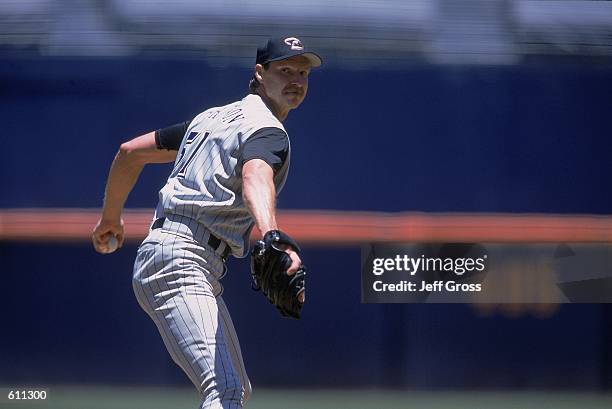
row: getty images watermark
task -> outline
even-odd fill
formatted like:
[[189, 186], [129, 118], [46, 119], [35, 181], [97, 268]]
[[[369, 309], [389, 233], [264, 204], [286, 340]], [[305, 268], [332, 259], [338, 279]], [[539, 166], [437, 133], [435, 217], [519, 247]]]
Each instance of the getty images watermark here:
[[422, 275], [421, 279], [416, 281], [408, 279], [388, 283], [380, 279], [373, 281], [372, 288], [375, 292], [392, 292], [396, 291], [405, 292], [460, 291], [482, 291], [482, 283], [464, 283], [446, 279], [435, 280], [431, 283], [431, 274], [426, 276], [422, 273], [442, 273], [447, 274], [451, 273], [457, 276], [463, 276], [468, 273], [485, 271], [488, 255], [484, 253], [481, 257], [475, 258], [427, 257], [423, 255], [415, 258], [405, 254], [398, 254], [393, 257], [377, 257], [372, 260], [372, 274], [377, 277], [389, 272], [404, 272], [403, 277], [408, 274], [411, 279], [418, 274]]
[[535, 303], [598, 302], [612, 303], [612, 245], [608, 243], [456, 243], [374, 243], [362, 247], [362, 302], [367, 303]]
[[477, 244], [386, 244], [365, 245], [362, 254], [362, 301], [366, 303], [442, 302], [468, 302], [468, 300], [456, 297], [481, 292], [484, 288], [482, 280], [488, 269], [489, 256], [485, 248]]

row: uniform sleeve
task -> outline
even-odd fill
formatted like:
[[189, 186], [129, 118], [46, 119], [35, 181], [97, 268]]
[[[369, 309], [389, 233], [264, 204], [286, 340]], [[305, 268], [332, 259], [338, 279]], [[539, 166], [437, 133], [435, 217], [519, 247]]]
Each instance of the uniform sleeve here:
[[155, 131], [155, 138], [156, 144], [158, 149], [174, 150], [178, 150], [189, 125], [192, 121], [187, 121], [164, 128]]
[[243, 146], [241, 165], [252, 159], [259, 159], [263, 160], [270, 165], [275, 172], [281, 168], [287, 158], [289, 151], [289, 142], [286, 132], [278, 128], [271, 127], [267, 128], [263, 128], [257, 131], [247, 139]]

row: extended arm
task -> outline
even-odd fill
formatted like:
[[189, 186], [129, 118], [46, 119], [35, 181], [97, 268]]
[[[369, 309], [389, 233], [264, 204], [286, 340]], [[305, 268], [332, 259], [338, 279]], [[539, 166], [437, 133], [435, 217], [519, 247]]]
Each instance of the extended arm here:
[[[264, 161], [260, 159], [253, 159], [248, 161], [244, 164], [242, 172], [243, 184], [243, 198], [246, 205], [254, 219], [257, 227], [262, 237], [269, 231], [278, 229], [275, 214], [275, 186], [273, 182], [273, 169]], [[299, 256], [290, 245], [285, 245], [280, 249], [285, 251], [289, 256], [291, 260], [291, 266], [287, 270], [287, 274], [291, 276], [297, 272], [301, 265], [301, 261]], [[305, 300], [305, 291], [301, 290], [297, 296], [299, 302], [303, 304]]]
[[260, 159], [254, 159], [245, 163], [242, 171], [243, 185], [243, 198], [247, 207], [251, 213], [256, 225], [262, 237], [267, 231], [277, 229], [277, 225], [275, 215], [275, 202], [276, 190], [273, 181], [273, 170], [266, 162]]
[[[273, 179], [273, 169], [264, 161], [260, 159], [252, 159], [245, 163], [242, 170], [243, 186], [243, 198], [246, 205], [254, 219], [257, 227], [262, 237], [270, 230], [274, 230], [278, 229], [275, 215], [275, 201], [276, 191]], [[295, 273], [301, 264], [301, 260], [297, 254], [291, 247], [283, 249], [288, 253], [292, 260], [292, 264], [288, 271], [291, 274]]]
[[278, 127], [261, 128], [248, 138], [243, 147], [242, 156], [243, 164], [242, 168], [243, 190], [243, 198], [246, 205], [254, 219], [262, 237], [267, 231], [277, 229], [275, 214], [275, 205], [276, 189], [274, 183], [274, 172], [280, 170], [288, 158], [289, 144], [286, 132]]
[[123, 223], [121, 216], [126, 199], [133, 188], [142, 170], [147, 163], [166, 163], [176, 160], [177, 150], [158, 149], [155, 138], [155, 132], [150, 132], [122, 144], [112, 163], [107, 181], [101, 218], [94, 229], [92, 236], [92, 241], [96, 251], [103, 253], [111, 236], [116, 236], [120, 247], [123, 243], [124, 239]]

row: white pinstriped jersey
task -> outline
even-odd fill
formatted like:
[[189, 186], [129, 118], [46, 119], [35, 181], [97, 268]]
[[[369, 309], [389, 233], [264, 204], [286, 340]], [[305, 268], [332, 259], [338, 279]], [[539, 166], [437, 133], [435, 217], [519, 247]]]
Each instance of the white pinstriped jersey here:
[[[250, 94], [241, 100], [225, 106], [211, 108], [198, 115], [190, 124], [180, 146], [175, 164], [166, 184], [159, 192], [159, 200], [155, 216], [157, 218], [173, 215], [194, 219], [209, 229], [211, 233], [229, 245], [235, 257], [244, 257], [248, 251], [249, 238], [254, 222], [242, 198], [241, 155], [244, 144], [254, 133], [263, 128], [278, 128], [287, 134], [282, 124], [273, 114], [258, 95]], [[284, 185], [289, 170], [290, 154], [287, 154], [285, 161], [274, 174], [277, 195]]]

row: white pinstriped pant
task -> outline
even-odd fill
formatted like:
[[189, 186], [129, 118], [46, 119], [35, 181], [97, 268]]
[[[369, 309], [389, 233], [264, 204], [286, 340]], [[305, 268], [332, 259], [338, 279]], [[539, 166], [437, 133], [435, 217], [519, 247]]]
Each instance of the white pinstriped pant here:
[[241, 408], [251, 393], [251, 387], [246, 373], [238, 340], [230, 315], [221, 296], [222, 287], [218, 280], [222, 277], [225, 268], [222, 259], [206, 244], [198, 243], [188, 236], [160, 229], [152, 230], [139, 249], [134, 267], [133, 287], [140, 306], [146, 311], [155, 323], [174, 362], [181, 367], [199, 391], [201, 396], [201, 409], [228, 409]]

